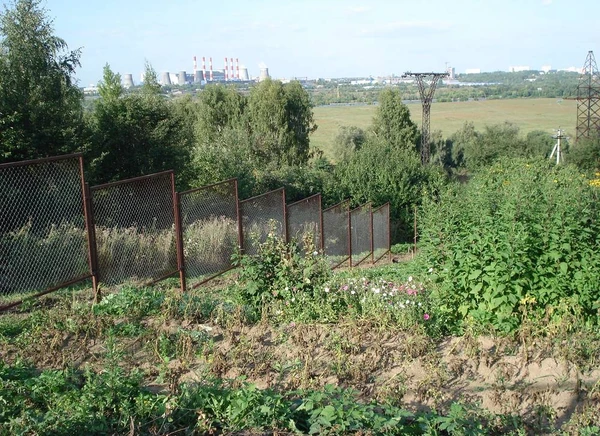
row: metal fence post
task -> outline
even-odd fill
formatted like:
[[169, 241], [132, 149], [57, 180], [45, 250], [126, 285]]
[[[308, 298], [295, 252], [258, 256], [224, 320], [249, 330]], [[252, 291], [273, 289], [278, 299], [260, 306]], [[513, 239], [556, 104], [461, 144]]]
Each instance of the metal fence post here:
[[181, 219], [180, 194], [175, 191], [175, 182], [174, 173], [171, 173], [172, 189], [173, 199], [174, 215], [176, 239], [177, 255], [177, 259], [181, 290], [182, 293], [186, 291], [185, 260], [184, 256], [183, 241], [182, 223]]
[[243, 218], [240, 209], [240, 204], [238, 186], [238, 181], [236, 178], [234, 184], [235, 188], [236, 210], [237, 217], [238, 231], [238, 239], [239, 253], [242, 254], [244, 253], [244, 246], [243, 225], [243, 221], [242, 223]]
[[350, 203], [347, 204], [348, 209], [347, 214], [348, 212], [348, 247], [349, 263], [349, 267], [352, 268], [352, 229], [351, 210]]
[[88, 182], [84, 183], [84, 205], [85, 219], [87, 230], [88, 252], [90, 269], [92, 277], [92, 286], [94, 294], [94, 302], [98, 303], [102, 297], [101, 292], [98, 286], [99, 281], [99, 277], [96, 238], [92, 199]]
[[373, 265], [375, 261], [374, 256], [374, 238], [373, 217], [373, 212], [372, 203], [369, 203], [370, 219], [370, 244], [371, 258], [371, 262]]
[[391, 222], [390, 218], [391, 214], [390, 212], [391, 206], [389, 202], [387, 204], [387, 214], [388, 236], [387, 240], [388, 250], [388, 259], [391, 263], [392, 258], [391, 247]]
[[286, 202], [285, 189], [282, 189], [283, 217], [283, 228], [284, 238], [283, 238], [286, 244], [289, 243], [288, 234], [288, 218]]
[[323, 225], [323, 216], [322, 201], [322, 197], [320, 193], [319, 196], [319, 217], [320, 221], [319, 226], [320, 224], [320, 249], [322, 254], [324, 254], [325, 244], [324, 232]]

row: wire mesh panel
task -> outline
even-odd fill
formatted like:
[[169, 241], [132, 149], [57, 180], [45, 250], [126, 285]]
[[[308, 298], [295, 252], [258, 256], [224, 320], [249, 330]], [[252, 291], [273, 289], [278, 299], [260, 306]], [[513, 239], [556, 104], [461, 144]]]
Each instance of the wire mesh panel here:
[[0, 165], [0, 307], [19, 301], [23, 298], [89, 277], [88, 249], [84, 213], [81, 161], [80, 154], [61, 157]]
[[243, 245], [244, 253], [250, 255], [257, 254], [259, 245], [265, 242], [268, 234], [272, 232], [277, 236], [285, 240], [285, 190], [282, 188], [240, 202], [240, 213], [242, 218], [243, 238]]
[[180, 197], [186, 277], [191, 278], [203, 278], [223, 272], [232, 267], [231, 258], [238, 248], [239, 242], [237, 199], [237, 191], [236, 180], [231, 180], [181, 193]]
[[159, 280], [178, 271], [176, 238], [173, 201], [174, 191], [173, 175], [171, 171], [156, 174], [98, 186], [91, 188], [95, 226], [99, 275], [99, 280], [107, 284], [117, 284], [128, 280], [139, 281]]
[[371, 221], [371, 204], [365, 204], [355, 209], [350, 212], [352, 241], [351, 239], [352, 265], [356, 266], [367, 258], [371, 256], [372, 249], [371, 242], [371, 234], [372, 230]]
[[[291, 204], [287, 206], [287, 233], [289, 241], [296, 241], [300, 249], [305, 253], [307, 249], [319, 251], [321, 247], [321, 195], [317, 194]], [[312, 247], [306, 247], [308, 241]]]
[[390, 251], [390, 238], [389, 225], [390, 207], [389, 202], [372, 211], [373, 221], [373, 254], [374, 262], [376, 262], [385, 256]]
[[322, 211], [323, 222], [324, 253], [328, 258], [333, 268], [340, 265], [349, 260], [350, 243], [349, 241], [348, 228], [349, 223], [348, 220], [349, 202], [345, 201]]

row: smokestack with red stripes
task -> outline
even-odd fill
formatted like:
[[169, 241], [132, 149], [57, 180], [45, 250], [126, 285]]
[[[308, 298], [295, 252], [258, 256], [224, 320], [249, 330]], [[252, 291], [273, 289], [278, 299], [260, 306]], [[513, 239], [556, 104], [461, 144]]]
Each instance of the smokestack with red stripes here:
[[202, 60], [202, 70], [203, 80], [206, 81], [206, 67], [205, 58], [203, 55]]
[[226, 56], [224, 59], [225, 60], [224, 73], [225, 81], [229, 80], [228, 79], [228, 66], [227, 62], [228, 60]]
[[230, 74], [230, 79], [233, 80], [235, 79], [234, 62], [233, 58], [230, 58], [230, 69], [231, 73]]
[[193, 70], [195, 76], [197, 69], [197, 60], [196, 56], [193, 56]]
[[210, 79], [211, 83], [213, 80], [213, 70], [212, 57], [210, 57], [209, 60], [210, 77]]
[[238, 81], [240, 79], [239, 68], [239, 58], [236, 58], [236, 77]]

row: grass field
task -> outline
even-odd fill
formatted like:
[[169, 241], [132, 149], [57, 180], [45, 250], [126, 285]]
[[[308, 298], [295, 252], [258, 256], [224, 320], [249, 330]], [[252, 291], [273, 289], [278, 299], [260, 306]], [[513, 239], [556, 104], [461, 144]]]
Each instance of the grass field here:
[[[431, 130], [441, 130], [446, 138], [462, 127], [466, 121], [472, 121], [478, 131], [486, 125], [491, 125], [509, 121], [519, 126], [523, 135], [533, 130], [542, 130], [552, 134], [554, 129], [561, 127], [566, 130], [567, 134], [573, 136], [576, 122], [576, 101], [572, 100], [552, 99], [510, 99], [506, 100], [495, 100], [443, 103], [433, 103], [431, 113]], [[365, 129], [370, 126], [377, 106], [369, 105], [363, 106], [324, 106], [314, 108], [315, 121], [318, 126], [317, 131], [311, 135], [311, 144], [321, 149], [329, 159], [334, 159], [331, 146], [340, 126], [356, 126]], [[421, 125], [422, 110], [420, 103], [412, 103], [408, 105], [413, 121]]]

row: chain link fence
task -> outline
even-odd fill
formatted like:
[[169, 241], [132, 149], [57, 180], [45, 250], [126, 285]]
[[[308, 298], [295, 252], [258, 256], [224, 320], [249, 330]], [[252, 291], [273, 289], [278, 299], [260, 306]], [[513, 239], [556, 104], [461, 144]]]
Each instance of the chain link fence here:
[[373, 223], [373, 263], [375, 263], [382, 259], [385, 255], [390, 253], [390, 204], [386, 203], [372, 211]]
[[366, 204], [358, 207], [350, 212], [351, 230], [351, 251], [352, 255], [351, 260], [351, 266], [357, 266], [372, 255], [372, 226], [371, 203]]
[[91, 187], [99, 274], [99, 281], [109, 285], [121, 283], [130, 280], [140, 282], [157, 281], [174, 274], [178, 271], [174, 205], [174, 179], [172, 170], [160, 173], [97, 186]]
[[0, 281], [0, 307], [10, 306], [24, 298], [85, 279], [91, 276], [88, 260], [88, 245], [85, 220], [82, 178], [82, 164], [80, 155], [68, 156], [0, 165]]
[[257, 254], [259, 245], [265, 242], [269, 233], [273, 233], [278, 237], [286, 240], [286, 228], [285, 224], [286, 220], [285, 193], [284, 189], [282, 188], [261, 195], [240, 201], [240, 207], [241, 223], [243, 239], [243, 250], [244, 254], [251, 255]]
[[322, 234], [321, 194], [317, 194], [291, 204], [287, 205], [287, 229], [288, 241], [295, 241], [300, 249], [302, 253], [306, 254], [308, 250], [320, 251], [322, 248], [321, 243], [323, 239]]
[[201, 283], [209, 278], [232, 268], [232, 255], [237, 251], [240, 244], [240, 233], [238, 223], [238, 213], [237, 180], [229, 180], [224, 182], [180, 193], [180, 201], [186, 277]]
[[0, 165], [0, 196], [3, 206], [0, 210], [0, 309], [12, 307], [26, 297], [43, 294], [91, 277], [96, 290], [97, 279], [108, 286], [128, 281], [155, 282], [179, 272], [183, 290], [186, 278], [198, 281], [197, 286], [232, 268], [231, 257], [241, 245], [245, 254], [254, 255], [269, 233], [288, 241], [297, 241], [304, 252], [308, 249], [306, 237], [310, 239], [311, 249], [321, 249], [333, 268], [345, 264], [358, 265], [370, 256], [374, 262], [379, 260], [390, 250], [390, 205], [386, 204], [372, 211], [370, 203], [350, 211], [348, 200], [322, 211], [320, 193], [286, 206], [284, 188], [239, 202], [236, 179], [176, 194], [173, 171], [168, 171], [88, 188], [84, 182], [82, 156], [77, 155]]
[[323, 235], [324, 239], [323, 248], [324, 253], [328, 258], [330, 263], [333, 268], [340, 266], [349, 261], [350, 257], [349, 220], [349, 202], [345, 201], [322, 211]]

